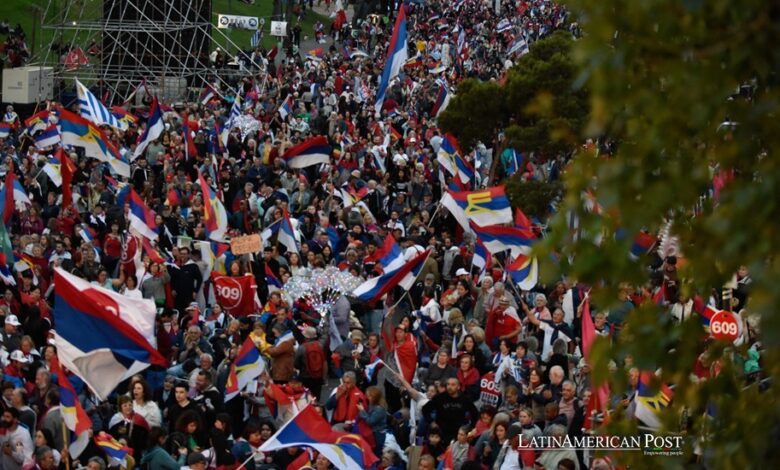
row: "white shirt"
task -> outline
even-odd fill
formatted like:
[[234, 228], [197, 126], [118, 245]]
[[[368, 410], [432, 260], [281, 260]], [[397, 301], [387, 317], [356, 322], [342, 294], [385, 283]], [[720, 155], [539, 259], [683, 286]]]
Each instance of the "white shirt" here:
[[509, 439], [503, 445], [507, 448], [504, 459], [500, 468], [500, 470], [523, 470], [519, 463], [519, 454], [515, 448], [509, 447]]
[[138, 405], [133, 399], [133, 410], [140, 415], [146, 420], [150, 427], [161, 426], [161, 412], [156, 402], [150, 400], [143, 405]]

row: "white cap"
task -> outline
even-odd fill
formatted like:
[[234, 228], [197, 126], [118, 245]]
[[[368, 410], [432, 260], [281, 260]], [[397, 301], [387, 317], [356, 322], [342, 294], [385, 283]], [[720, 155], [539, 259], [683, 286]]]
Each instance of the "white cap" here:
[[11, 314], [6, 316], [5, 321], [6, 324], [10, 324], [16, 326], [20, 326], [21, 324], [18, 319], [19, 318], [15, 315]]
[[25, 363], [29, 362], [25, 355], [24, 354], [21, 350], [16, 350], [12, 352], [10, 356], [10, 360], [15, 361], [17, 361]]
[[467, 275], [470, 273], [463, 268], [459, 268], [456, 272], [456, 276]]

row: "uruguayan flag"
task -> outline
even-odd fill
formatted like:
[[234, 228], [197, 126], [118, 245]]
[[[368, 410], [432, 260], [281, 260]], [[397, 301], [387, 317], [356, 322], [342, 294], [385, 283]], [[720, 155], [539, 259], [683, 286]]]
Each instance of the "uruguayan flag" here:
[[120, 130], [127, 130], [127, 124], [116, 117], [76, 78], [76, 85], [78, 98], [80, 106], [80, 115], [98, 125], [108, 125]]

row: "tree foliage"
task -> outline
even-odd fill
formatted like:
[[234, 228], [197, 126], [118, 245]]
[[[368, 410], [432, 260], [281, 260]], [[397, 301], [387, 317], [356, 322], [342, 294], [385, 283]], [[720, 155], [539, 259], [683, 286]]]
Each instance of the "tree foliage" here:
[[577, 69], [571, 57], [573, 39], [567, 33], [557, 32], [549, 37], [536, 42], [508, 73], [504, 85], [494, 82], [479, 82], [475, 80], [466, 80], [458, 86], [456, 96], [440, 117], [439, 122], [442, 129], [457, 136], [463, 148], [472, 148], [478, 140], [489, 144], [493, 142], [497, 132], [506, 131], [507, 145], [527, 153], [532, 152], [547, 157], [570, 151], [578, 145], [579, 135], [587, 115], [587, 94], [581, 89], [576, 89], [572, 86], [577, 74]]
[[550, 206], [551, 202], [561, 197], [563, 192], [563, 187], [561, 182], [555, 181], [551, 182], [531, 180], [532, 181], [523, 181], [518, 177], [513, 177], [506, 181], [506, 192], [513, 207], [520, 208], [528, 217], [537, 218], [540, 220], [546, 220], [550, 214]]
[[[613, 0], [564, 0], [582, 29], [583, 37], [573, 43], [562, 32], [535, 44], [509, 73], [505, 84], [465, 82], [441, 119], [442, 127], [458, 136], [466, 149], [477, 140], [488, 142], [504, 128], [510, 145], [546, 156], [574, 151], [585, 139], [609, 137], [617, 143], [617, 150], [607, 157], [580, 151], [565, 170], [565, 194], [550, 235], [536, 248], [541, 260], [556, 252], [561, 274], [594, 286], [593, 303], [601, 310], [617, 304], [620, 283], [642, 286], [650, 281], [645, 259], [636, 262], [627, 256], [634, 234], [643, 229], [656, 233], [664, 226], [678, 238], [684, 264], [679, 270], [683, 293], [708, 296], [729, 282], [740, 265], [747, 265], [754, 283], [745, 314], [759, 317], [762, 375], [774, 377], [780, 372], [780, 316], [775, 311], [780, 302], [780, 259], [775, 255], [780, 242], [780, 162], [773, 154], [780, 144], [776, 126], [780, 86], [780, 4], [753, 0], [738, 2], [715, 0], [620, 2]], [[607, 374], [608, 359], [629, 357], [640, 370], [661, 372], [661, 381], [675, 385], [674, 398], [663, 418], [668, 431], [684, 431], [688, 437], [684, 456], [661, 461], [630, 452], [613, 455], [613, 459], [642, 468], [673, 467], [694, 461], [694, 446], [704, 448], [703, 461], [709, 468], [770, 468], [773, 464], [774, 438], [780, 436], [780, 406], [777, 393], [766, 392], [743, 377], [744, 348], [703, 342], [704, 332], [697, 318], [677, 326], [653, 303], [633, 310], [612, 350], [599, 345], [593, 373], [597, 382], [609, 376], [612, 393], [620, 394], [628, 384], [624, 373]], [[622, 419], [619, 411], [609, 426], [608, 433], [637, 433], [636, 422]], [[697, 358], [706, 366], [717, 364], [719, 373], [703, 382], [692, 379]], [[716, 199], [712, 196], [714, 174], [734, 175]], [[572, 238], [564, 216], [574, 212], [579, 216], [581, 237]], [[584, 192], [595, 195], [601, 211], [586, 210], [582, 201]], [[513, 203], [527, 208], [533, 205], [512, 196]], [[619, 230], [628, 236], [613, 236]]]
[[[597, 245], [595, 234], [612, 234], [618, 226], [628, 234], [646, 228], [654, 232], [671, 220], [671, 232], [679, 237], [685, 265], [680, 272], [685, 292], [708, 296], [713, 288], [719, 291], [741, 264], [749, 268], [753, 282], [750, 302], [744, 307], [749, 314], [760, 315], [763, 374], [775, 377], [779, 370], [780, 317], [775, 311], [780, 302], [780, 264], [775, 252], [780, 240], [780, 166], [773, 154], [780, 140], [776, 127], [780, 57], [780, 5], [754, 0], [736, 3], [724, 0], [621, 2], [613, 0], [567, 0], [585, 33], [573, 49], [580, 71], [576, 84], [589, 89], [591, 112], [584, 137], [609, 136], [620, 143], [612, 159], [582, 155], [566, 171], [566, 195], [562, 213], [572, 210], [579, 214], [585, 237], [572, 242], [562, 216], [541, 250], [557, 250], [573, 260], [567, 275], [600, 287], [595, 299], [602, 307], [613, 303], [619, 283], [626, 281], [639, 285], [647, 281], [647, 272], [625, 255], [632, 240], [605, 236]], [[739, 364], [745, 350], [713, 343], [707, 350], [706, 364], [719, 363], [722, 371], [702, 384], [690, 379], [696, 359], [705, 349], [698, 320], [677, 327], [653, 305], [634, 311], [615, 349], [599, 359], [602, 368], [608, 356], [632, 355], [636, 364], [644, 370], [662, 370], [662, 380], [676, 385], [672, 409], [665, 414], [668, 428], [677, 431], [683, 408], [691, 420], [691, 437], [685, 458], [663, 463], [665, 467], [691, 460], [694, 443], [705, 448], [704, 461], [710, 468], [763, 468], [772, 466], [774, 440], [780, 428], [780, 410], [776, 392], [761, 393], [757, 384], [745, 384]], [[709, 197], [700, 213], [691, 211], [711, 189], [713, 174], [719, 170], [735, 175], [716, 201]], [[604, 209], [598, 216], [583, 209], [582, 192], [591, 188]], [[659, 461], [624, 452], [617, 458], [642, 467], [658, 466]], [[615, 419], [611, 431], [634, 432], [634, 424]], [[615, 376], [612, 385], [619, 390], [625, 379]], [[720, 125], [729, 118], [735, 125]]]

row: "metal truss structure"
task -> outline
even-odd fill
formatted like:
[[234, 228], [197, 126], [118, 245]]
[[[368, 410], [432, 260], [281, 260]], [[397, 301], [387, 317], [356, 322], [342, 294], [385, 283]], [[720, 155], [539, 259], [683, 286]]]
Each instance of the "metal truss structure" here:
[[[74, 77], [108, 95], [108, 100], [114, 103], [123, 102], [131, 96], [142, 82], [159, 97], [170, 101], [190, 98], [207, 83], [221, 83], [225, 75], [215, 73], [209, 59], [210, 50], [217, 42], [234, 51], [241, 50], [222, 30], [212, 26], [212, 0], [47, 0], [45, 7], [41, 9], [41, 26], [44, 43], [33, 59], [33, 63], [45, 67], [53, 67], [55, 94], [72, 86]], [[79, 47], [88, 63], [74, 67], [72, 60], [67, 66], [65, 58]]]

